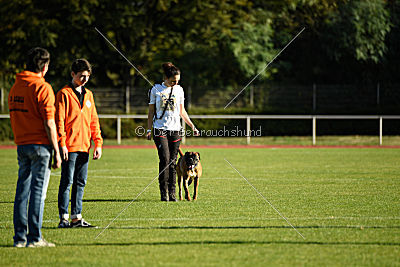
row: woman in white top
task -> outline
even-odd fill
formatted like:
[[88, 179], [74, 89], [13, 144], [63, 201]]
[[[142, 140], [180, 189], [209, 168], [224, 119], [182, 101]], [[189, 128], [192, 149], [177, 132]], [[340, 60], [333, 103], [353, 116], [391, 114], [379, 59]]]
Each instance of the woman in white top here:
[[193, 129], [194, 135], [198, 136], [199, 132], [191, 121], [184, 107], [184, 92], [182, 87], [178, 83], [180, 79], [180, 70], [170, 62], [162, 64], [164, 75], [164, 83], [154, 85], [150, 92], [150, 96], [148, 120], [147, 140], [151, 140], [151, 132], [153, 127], [153, 138], [158, 150], [159, 162], [159, 185], [161, 197], [161, 201], [176, 201], [175, 187], [176, 181], [176, 170], [175, 170], [178, 151], [181, 141], [181, 118]]

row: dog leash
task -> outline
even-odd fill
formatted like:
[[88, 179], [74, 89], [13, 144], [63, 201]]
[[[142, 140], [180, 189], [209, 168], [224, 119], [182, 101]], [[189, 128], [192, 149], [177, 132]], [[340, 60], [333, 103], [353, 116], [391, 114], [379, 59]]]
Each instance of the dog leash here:
[[[163, 111], [160, 117], [158, 119], [157, 116], [156, 104], [155, 107], [155, 117], [154, 115], [155, 120], [159, 120], [162, 119], [165, 114], [167, 107], [167, 106], [171, 106], [172, 109], [173, 107], [173, 105], [171, 99], [173, 90], [173, 86], [172, 85], [171, 90], [169, 96], [169, 97], [166, 101], [166, 103], [164, 107]], [[163, 95], [161, 94], [160, 94], [161, 96]]]
[[181, 157], [185, 156], [184, 155], [184, 154], [181, 149], [180, 146], [178, 150], [178, 151]]

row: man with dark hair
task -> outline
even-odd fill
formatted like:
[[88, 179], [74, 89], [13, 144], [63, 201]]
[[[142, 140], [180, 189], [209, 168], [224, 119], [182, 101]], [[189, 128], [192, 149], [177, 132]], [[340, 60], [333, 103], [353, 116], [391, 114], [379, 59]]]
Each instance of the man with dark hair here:
[[38, 47], [39, 48], [34, 48], [28, 51], [27, 57], [26, 70], [36, 73], [39, 73], [45, 65], [50, 63], [50, 56], [49, 52], [45, 49], [40, 48]]
[[[58, 204], [60, 220], [58, 228], [79, 227], [92, 227], [92, 225], [84, 220], [81, 215], [83, 194], [87, 179], [87, 175], [89, 159], [89, 152], [92, 140], [94, 141], [95, 147], [93, 154], [93, 160], [100, 159], [102, 152], [102, 146], [103, 140], [101, 136], [99, 121], [92, 92], [83, 86], [88, 82], [91, 72], [91, 67], [89, 62], [85, 59], [77, 59], [72, 63], [71, 70], [72, 82], [68, 85], [64, 86], [57, 94], [56, 99], [56, 122], [62, 156], [62, 169], [58, 197]], [[68, 221], [69, 217], [68, 209], [71, 185], [72, 185], [71, 200], [71, 223]]]
[[14, 247], [55, 247], [53, 243], [48, 242], [42, 237], [41, 232], [45, 199], [50, 176], [53, 149], [55, 150], [53, 168], [59, 168], [61, 164], [61, 159], [57, 142], [57, 133], [54, 119], [55, 111], [54, 103], [55, 99], [52, 87], [44, 79], [50, 60], [50, 54], [44, 48], [33, 48], [28, 52], [27, 65], [27, 70], [17, 74], [15, 82], [9, 93], [8, 100], [11, 124], [17, 149], [19, 170], [14, 206], [14, 214], [13, 218], [15, 235], [14, 240]]

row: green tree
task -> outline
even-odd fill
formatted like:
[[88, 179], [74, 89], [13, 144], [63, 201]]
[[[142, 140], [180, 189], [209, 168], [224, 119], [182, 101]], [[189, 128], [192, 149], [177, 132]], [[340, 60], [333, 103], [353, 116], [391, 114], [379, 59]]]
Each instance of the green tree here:
[[[271, 20], [267, 18], [264, 22], [258, 21], [255, 23], [244, 22], [239, 25], [238, 29], [234, 29], [232, 38], [229, 41], [228, 46], [238, 64], [241, 71], [245, 76], [247, 78], [254, 76], [260, 72], [273, 58], [277, 52], [273, 46], [273, 31], [271, 27]], [[277, 68], [270, 67], [259, 76], [259, 80], [263, 77], [267, 78], [271, 77], [271, 73], [275, 72]]]
[[[69, 79], [69, 66], [74, 58], [85, 57], [95, 66], [91, 81], [94, 86], [107, 86], [120, 87], [127, 83], [137, 87], [150, 87], [145, 80], [95, 31], [95, 26], [153, 82], [162, 80], [161, 62], [173, 60], [184, 72], [182, 83], [186, 86], [198, 87], [201, 94], [209, 88], [230, 88], [245, 84], [267, 64], [277, 52], [287, 44], [302, 27], [307, 28], [293, 44], [284, 51], [257, 81], [261, 83], [272, 80], [306, 83], [320, 82], [353, 81], [356, 74], [370, 75], [378, 70], [394, 72], [393, 59], [398, 57], [397, 43], [399, 14], [397, 1], [371, 0], [272, 0], [268, 1], [256, 0], [150, 0], [146, 1], [124, 0], [117, 1], [105, 0], [54, 0], [50, 1], [36, 0], [1, 0], [0, 9], [0, 74], [13, 80], [16, 71], [22, 70], [27, 50], [37, 45], [47, 48], [51, 54], [51, 66], [47, 79], [58, 89]], [[386, 78], [395, 80], [395, 75]]]
[[0, 39], [2, 56], [0, 58], [0, 73], [8, 80], [14, 78], [15, 72], [24, 68], [25, 56], [28, 49], [37, 46], [41, 46], [49, 48], [55, 48], [58, 36], [55, 29], [58, 22], [52, 18], [48, 17], [44, 8], [44, 3], [39, 3], [35, 4], [34, 1], [29, 0], [17, 1], [6, 0], [1, 2], [0, 7]]
[[337, 11], [330, 14], [329, 20], [327, 24], [328, 31], [326, 44], [328, 45], [329, 53], [334, 59], [338, 61], [343, 59], [343, 57], [350, 56], [359, 61], [370, 61], [377, 63], [383, 58], [387, 48], [385, 41], [391, 27], [389, 13], [385, 6], [385, 1], [381, 0], [354, 0], [341, 5]]

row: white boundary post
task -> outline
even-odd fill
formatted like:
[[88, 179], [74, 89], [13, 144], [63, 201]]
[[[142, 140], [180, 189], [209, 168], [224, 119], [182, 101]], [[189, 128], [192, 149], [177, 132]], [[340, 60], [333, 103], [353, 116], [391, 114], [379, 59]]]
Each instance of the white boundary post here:
[[312, 144], [315, 145], [316, 145], [316, 116], [313, 116], [312, 119]]
[[120, 144], [121, 144], [121, 117], [119, 116], [117, 116], [117, 143]]
[[247, 138], [247, 145], [249, 145], [251, 141], [250, 137], [251, 131], [251, 121], [250, 116], [247, 116], [246, 118], [246, 122]]
[[379, 118], [379, 145], [382, 145], [383, 127], [383, 119], [381, 115]]

